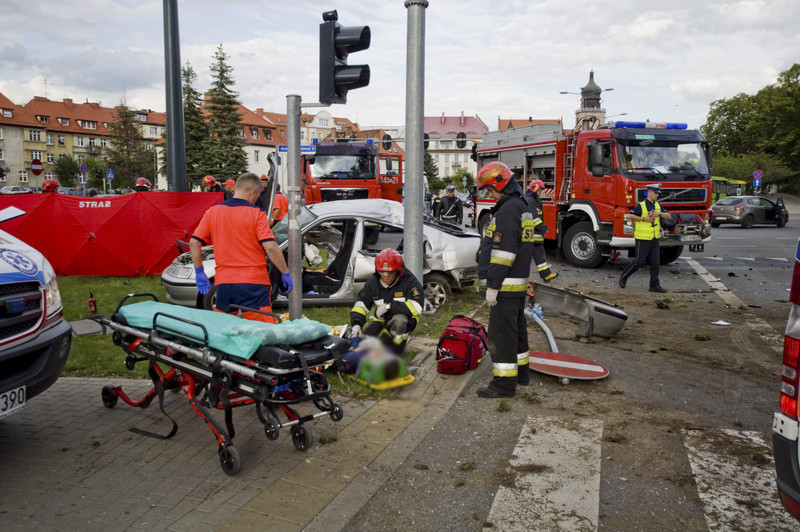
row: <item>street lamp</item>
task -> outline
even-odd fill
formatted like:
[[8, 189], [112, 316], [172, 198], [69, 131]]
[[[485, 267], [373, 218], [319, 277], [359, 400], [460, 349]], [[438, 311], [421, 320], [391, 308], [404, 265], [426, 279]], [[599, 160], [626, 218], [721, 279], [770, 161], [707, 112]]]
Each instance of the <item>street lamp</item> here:
[[619, 116], [627, 116], [628, 113], [624, 112], [622, 113], [616, 114], [607, 116], [606, 119], [611, 118]]

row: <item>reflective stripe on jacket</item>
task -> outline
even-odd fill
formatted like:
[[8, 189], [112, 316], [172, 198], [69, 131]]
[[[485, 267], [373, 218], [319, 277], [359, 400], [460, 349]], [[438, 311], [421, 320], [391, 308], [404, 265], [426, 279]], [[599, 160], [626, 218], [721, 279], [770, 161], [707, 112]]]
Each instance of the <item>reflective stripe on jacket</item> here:
[[[649, 240], [659, 238], [660, 234], [660, 217], [657, 217], [653, 222], [641, 221], [635, 221], [634, 239]], [[645, 200], [640, 203], [642, 211], [642, 217], [647, 216], [648, 212], [646, 208]], [[654, 204], [654, 210], [659, 213], [661, 212], [660, 204], [656, 201]]]

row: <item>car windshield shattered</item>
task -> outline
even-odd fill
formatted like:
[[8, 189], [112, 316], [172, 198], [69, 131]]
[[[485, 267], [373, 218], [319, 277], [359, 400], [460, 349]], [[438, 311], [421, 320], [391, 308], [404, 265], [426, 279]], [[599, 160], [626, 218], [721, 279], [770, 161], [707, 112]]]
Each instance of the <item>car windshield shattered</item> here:
[[649, 144], [631, 145], [619, 144], [619, 159], [621, 169], [629, 175], [640, 175], [644, 176], [678, 174], [684, 175], [688, 179], [707, 179], [709, 174], [708, 163], [701, 145], [695, 142], [677, 144], [673, 143], [667, 144], [654, 142]]
[[[286, 216], [276, 224], [272, 229], [276, 242], [279, 246], [288, 239], [288, 225], [289, 217]], [[307, 207], [303, 206], [302, 205], [299, 217], [299, 224], [301, 228], [306, 226], [318, 217], [310, 211]]]

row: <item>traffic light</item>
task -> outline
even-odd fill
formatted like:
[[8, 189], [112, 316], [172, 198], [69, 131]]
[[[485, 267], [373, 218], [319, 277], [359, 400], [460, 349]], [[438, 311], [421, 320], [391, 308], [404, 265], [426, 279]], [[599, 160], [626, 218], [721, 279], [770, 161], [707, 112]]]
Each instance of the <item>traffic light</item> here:
[[384, 134], [382, 138], [382, 145], [383, 149], [387, 151], [391, 150], [392, 144], [392, 137], [388, 134]]
[[369, 26], [362, 26], [344, 27], [339, 24], [337, 10], [322, 13], [324, 22], [320, 25], [319, 99], [321, 103], [329, 104], [336, 103], [346, 104], [347, 91], [367, 86], [370, 79], [370, 69], [368, 65], [348, 65], [348, 54], [368, 49], [370, 45], [371, 33]]
[[466, 134], [463, 132], [458, 132], [457, 137], [456, 144], [458, 149], [462, 149], [465, 148], [466, 144]]
[[103, 176], [102, 174], [102, 170], [98, 168], [98, 169], [95, 170], [96, 179], [100, 181], [102, 181]]
[[5, 178], [5, 170], [4, 168], [0, 168], [0, 181], [4, 180]]
[[424, 144], [424, 150], [428, 150], [429, 148], [429, 141], [430, 137], [429, 134], [425, 133], [424, 133], [423, 137], [424, 141], [423, 146]]

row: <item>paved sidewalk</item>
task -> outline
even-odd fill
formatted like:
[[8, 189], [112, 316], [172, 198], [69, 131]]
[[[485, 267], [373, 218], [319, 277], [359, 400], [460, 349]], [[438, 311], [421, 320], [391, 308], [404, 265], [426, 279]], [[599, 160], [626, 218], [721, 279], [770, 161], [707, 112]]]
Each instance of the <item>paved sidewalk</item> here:
[[[125, 529], [173, 530], [206, 529], [236, 530], [263, 529], [278, 530], [332, 530], [342, 528], [370, 497], [382, 478], [386, 479], [443, 415], [473, 375], [443, 377], [435, 372], [435, 345], [416, 345], [420, 353], [411, 365], [417, 378], [415, 384], [396, 390], [392, 398], [377, 402], [336, 398], [344, 408], [345, 418], [336, 424], [327, 415], [309, 423], [314, 435], [314, 447], [307, 453], [296, 452], [286, 429], [274, 443], [266, 439], [262, 426], [251, 408], [234, 409], [235, 443], [242, 456], [243, 470], [235, 477], [226, 476], [220, 468], [214, 437], [180, 394], [167, 393], [165, 409], [179, 423], [179, 431], [170, 441], [148, 438], [128, 431], [133, 427], [163, 434], [171, 427], [154, 402], [147, 410], [132, 409], [121, 401], [113, 410], [104, 407], [99, 396], [104, 385], [119, 384], [137, 400], [152, 386], [147, 380], [61, 378], [51, 389], [33, 399], [24, 410], [0, 421], [0, 491], [0, 529], [94, 530]], [[337, 435], [337, 442], [320, 446], [318, 439], [322, 431]]]

